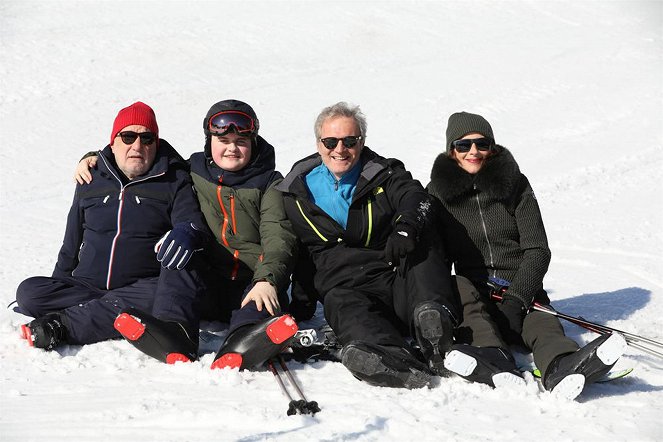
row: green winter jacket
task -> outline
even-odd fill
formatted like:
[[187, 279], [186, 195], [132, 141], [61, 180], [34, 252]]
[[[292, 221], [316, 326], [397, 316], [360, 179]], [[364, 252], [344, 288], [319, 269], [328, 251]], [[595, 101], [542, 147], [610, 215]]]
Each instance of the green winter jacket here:
[[284, 210], [282, 194], [273, 188], [282, 180], [282, 176], [274, 170], [274, 149], [259, 136], [257, 146], [252, 153], [251, 162], [242, 170], [234, 173], [220, 169], [201, 152], [191, 156], [191, 174], [201, 208], [209, 227], [217, 240], [206, 248], [209, 263], [213, 269], [213, 274], [222, 278], [254, 281], [266, 280], [280, 291], [286, 290], [290, 282], [290, 276], [294, 262], [296, 238]]

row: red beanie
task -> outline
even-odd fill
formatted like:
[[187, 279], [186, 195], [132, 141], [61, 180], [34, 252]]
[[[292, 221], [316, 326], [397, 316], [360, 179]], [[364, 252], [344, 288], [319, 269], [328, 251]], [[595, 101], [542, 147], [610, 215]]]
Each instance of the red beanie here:
[[114, 122], [111, 137], [110, 143], [112, 146], [115, 136], [125, 127], [132, 125], [141, 125], [146, 127], [154, 134], [158, 141], [158, 127], [155, 114], [152, 108], [141, 102], [137, 102], [125, 108], [120, 110]]

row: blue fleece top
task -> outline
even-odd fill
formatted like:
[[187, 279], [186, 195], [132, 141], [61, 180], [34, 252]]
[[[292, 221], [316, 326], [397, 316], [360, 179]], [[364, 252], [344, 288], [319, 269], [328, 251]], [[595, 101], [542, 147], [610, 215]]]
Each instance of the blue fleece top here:
[[346, 230], [349, 210], [354, 192], [361, 172], [361, 163], [359, 162], [338, 181], [335, 177], [323, 163], [313, 169], [304, 177], [311, 196], [314, 203], [323, 210]]

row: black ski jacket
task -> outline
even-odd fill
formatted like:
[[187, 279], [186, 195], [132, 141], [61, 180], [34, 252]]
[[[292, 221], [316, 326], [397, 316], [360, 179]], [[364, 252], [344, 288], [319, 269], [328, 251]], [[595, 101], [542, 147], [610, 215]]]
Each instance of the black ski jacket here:
[[[317, 294], [322, 298], [331, 289], [338, 286], [354, 287], [359, 286], [380, 272], [393, 271], [384, 260], [384, 250], [388, 236], [392, 233], [397, 222], [407, 223], [420, 232], [426, 222], [430, 207], [430, 198], [419, 182], [413, 179], [410, 173], [405, 170], [403, 163], [395, 159], [387, 159], [378, 155], [365, 146], [360, 157], [362, 169], [349, 210], [346, 230], [310, 200], [304, 176], [322, 162], [320, 155], [316, 153], [295, 163], [291, 171], [276, 188], [284, 193], [284, 201], [286, 212], [300, 241], [304, 247], [304, 255], [308, 255], [314, 267], [310, 272], [298, 272], [297, 279], [312, 277]], [[304, 287], [309, 285], [300, 281]]]
[[469, 278], [480, 291], [485, 292], [487, 279], [492, 276], [510, 281], [511, 285], [506, 295], [521, 301], [528, 308], [534, 300], [549, 302], [543, 287], [543, 278], [547, 271], [551, 256], [539, 207], [532, 189], [526, 177], [520, 171], [518, 165], [510, 152], [498, 145], [499, 152], [487, 159], [484, 165], [477, 174], [469, 174], [460, 167], [455, 160], [444, 153], [438, 156], [433, 166], [427, 190], [442, 203], [436, 211], [439, 215], [438, 230], [444, 241], [448, 258], [454, 263], [456, 273]]
[[129, 181], [117, 170], [110, 145], [98, 152], [97, 168], [90, 171], [94, 178], [90, 184], [77, 185], [72, 206], [69, 211], [65, 235], [53, 274], [54, 277], [75, 277], [100, 289], [108, 290], [128, 285], [142, 278], [160, 276], [161, 267], [155, 256], [154, 246], [162, 236], [176, 224], [182, 222], [192, 222], [197, 226], [204, 226], [205, 222], [193, 192], [186, 162], [165, 140], [160, 139], [154, 163], [147, 173]]

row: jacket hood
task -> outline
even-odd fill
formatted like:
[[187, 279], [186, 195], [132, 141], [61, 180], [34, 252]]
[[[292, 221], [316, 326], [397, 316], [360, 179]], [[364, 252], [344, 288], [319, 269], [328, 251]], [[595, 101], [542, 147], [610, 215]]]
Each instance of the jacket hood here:
[[194, 153], [190, 158], [191, 166], [191, 171], [211, 182], [217, 184], [220, 182], [231, 187], [244, 188], [259, 188], [263, 191], [275, 180], [283, 176], [275, 170], [275, 151], [274, 147], [258, 135], [255, 146], [252, 146], [251, 158], [248, 164], [240, 170], [236, 171], [227, 171], [221, 168], [203, 152]]
[[460, 167], [455, 160], [445, 153], [440, 154], [436, 159], [431, 172], [431, 181], [428, 186], [434, 193], [444, 200], [450, 202], [476, 189], [487, 194], [491, 197], [500, 200], [507, 200], [520, 182], [521, 174], [518, 164], [508, 149], [498, 145], [499, 152], [487, 158], [485, 163], [477, 174], [470, 174]]

